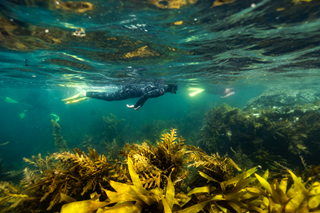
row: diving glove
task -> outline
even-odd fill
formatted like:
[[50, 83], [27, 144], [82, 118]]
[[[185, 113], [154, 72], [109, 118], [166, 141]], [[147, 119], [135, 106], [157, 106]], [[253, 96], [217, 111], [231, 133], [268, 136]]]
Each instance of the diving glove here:
[[83, 90], [81, 92], [69, 98], [61, 100], [63, 101], [67, 104], [72, 104], [81, 102], [86, 100], [90, 98], [86, 97], [86, 92], [87, 91]]
[[129, 104], [125, 105], [128, 107], [126, 108], [137, 110], [141, 108], [141, 106], [134, 107], [134, 105], [127, 105]]

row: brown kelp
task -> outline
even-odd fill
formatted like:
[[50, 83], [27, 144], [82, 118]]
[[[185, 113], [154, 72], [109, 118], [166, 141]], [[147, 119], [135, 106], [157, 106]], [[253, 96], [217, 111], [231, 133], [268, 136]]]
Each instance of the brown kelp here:
[[[240, 151], [244, 157], [248, 157], [251, 161], [271, 169], [277, 169], [279, 164], [289, 168], [289, 164], [295, 164], [302, 163], [301, 158], [310, 159], [314, 162], [319, 163], [319, 159], [313, 157], [317, 155], [311, 155], [311, 150], [315, 152], [319, 151], [319, 143], [317, 139], [320, 132], [315, 130], [320, 128], [320, 113], [317, 111], [318, 107], [303, 107], [289, 108], [285, 107], [281, 108], [276, 107], [269, 109], [253, 109], [245, 111], [223, 104], [208, 111], [205, 115], [204, 123], [199, 138], [199, 143], [201, 148], [210, 153], [233, 153], [235, 154]], [[307, 148], [312, 147], [312, 149]]]
[[[126, 157], [126, 162], [112, 161], [107, 159], [104, 155], [100, 155], [93, 149], [89, 149], [88, 153], [83, 152], [78, 149], [74, 149], [74, 153], [67, 152], [55, 153], [44, 159], [40, 155], [24, 160], [36, 169], [25, 169], [25, 183], [24, 188], [17, 187], [7, 182], [0, 182], [0, 212], [59, 212], [64, 213], [75, 212], [79, 213], [92, 212], [106, 213], [115, 212], [185, 213], [190, 212], [223, 212], [227, 213], [240, 212], [320, 212], [320, 184], [317, 180], [318, 167], [310, 167], [310, 171], [303, 173], [305, 177], [310, 175], [304, 183], [289, 169], [283, 175], [291, 174], [292, 179], [285, 177], [268, 183], [269, 175], [268, 169], [261, 177], [257, 166], [239, 173], [241, 169], [233, 160], [226, 155], [221, 157], [218, 153], [209, 155], [199, 148], [189, 145], [185, 145], [182, 137], [178, 138], [175, 129], [171, 129], [170, 133], [163, 134], [161, 140], [154, 145], [146, 142], [141, 145], [126, 145], [120, 154]], [[192, 178], [186, 178], [186, 174], [190, 174], [187, 168], [192, 168], [196, 170]]]
[[[30, 194], [30, 198], [24, 202], [29, 206], [24, 210], [20, 209], [21, 212], [46, 211], [57, 211], [60, 207], [59, 202], [61, 198], [61, 193], [67, 194], [73, 196], [77, 199], [82, 199], [86, 197], [90, 197], [90, 194], [95, 191], [100, 192], [100, 185], [102, 185], [106, 188], [110, 187], [109, 182], [111, 180], [116, 180], [122, 182], [126, 182], [129, 180], [126, 175], [127, 171], [125, 167], [117, 162], [110, 162], [104, 155], [100, 155], [94, 150], [90, 148], [89, 153], [82, 152], [78, 149], [74, 149], [74, 153], [66, 152], [52, 154], [55, 160], [55, 167], [50, 167], [42, 172], [32, 172], [25, 171], [25, 180], [32, 180], [27, 184], [27, 190]], [[39, 168], [43, 165], [42, 161], [37, 161], [25, 160]], [[37, 162], [41, 162], [39, 166]]]
[[142, 145], [136, 144], [131, 145], [127, 144], [124, 149], [119, 153], [127, 158], [130, 157], [133, 159], [137, 173], [144, 178], [144, 188], [151, 188], [155, 186], [157, 181], [161, 181], [158, 183], [163, 187], [165, 184], [170, 173], [173, 167], [175, 169], [172, 174], [172, 179], [177, 185], [181, 185], [183, 180], [187, 177], [188, 171], [184, 167], [187, 162], [186, 153], [187, 155], [187, 147], [184, 143], [184, 137], [177, 138], [176, 133], [176, 129], [171, 129], [170, 133], [163, 134], [160, 142], [157, 140], [157, 146], [154, 146], [147, 141], [145, 141]]
[[145, 124], [140, 127], [140, 132], [141, 132], [145, 133], [142, 135], [144, 136], [140, 135], [142, 141], [145, 140], [146, 140], [152, 143], [159, 139], [160, 138], [162, 134], [166, 133], [170, 130], [168, 128], [169, 122], [167, 122], [163, 120], [154, 120], [150, 122]]
[[6, 175], [5, 174], [5, 170], [4, 166], [3, 161], [4, 160], [0, 159], [0, 179], [2, 180]]
[[104, 143], [105, 147], [105, 156], [109, 159], [113, 160], [118, 159], [120, 158], [119, 154], [120, 150], [120, 146], [119, 148], [118, 144], [115, 139], [114, 139], [112, 143], [106, 143], [106, 142]]
[[96, 148], [94, 137], [91, 135], [89, 135], [85, 134], [82, 140], [81, 144], [79, 148], [82, 150], [87, 150], [91, 148], [94, 149]]
[[[307, 182], [303, 184], [300, 177], [299, 179], [292, 171], [288, 170], [293, 180], [291, 187], [288, 187], [288, 178], [283, 178], [279, 183], [275, 178], [270, 185], [267, 180], [269, 175], [268, 169], [262, 177], [254, 172], [258, 171], [255, 167], [231, 179], [221, 182], [216, 180], [204, 173], [200, 172], [200, 174], [210, 182], [216, 182], [220, 184], [221, 191], [209, 185], [202, 187], [195, 188], [188, 193], [197, 193], [196, 197], [198, 202], [208, 202], [204, 209], [208, 212], [273, 212], [318, 212], [320, 209], [320, 191], [320, 182]], [[249, 177], [254, 173], [255, 173], [255, 177]], [[259, 184], [257, 184], [257, 179]]]
[[[128, 166], [133, 185], [109, 181], [115, 191], [103, 190], [107, 195], [109, 199], [102, 202], [94, 202], [91, 200], [75, 202], [69, 198], [69, 203], [63, 206], [61, 212], [78, 211], [82, 208], [93, 211], [99, 209], [98, 212], [114, 212], [118, 211], [139, 212], [159, 212], [163, 213], [174, 212], [180, 213], [185, 212], [197, 212], [201, 211], [206, 212], [274, 212], [318, 212], [320, 208], [319, 190], [320, 182], [302, 184], [300, 179], [295, 176], [295, 174], [288, 170], [292, 177], [294, 183], [289, 186], [288, 182], [288, 178], [283, 178], [279, 184], [275, 179], [271, 184], [267, 182], [269, 174], [268, 169], [262, 177], [256, 173], [254, 178], [252, 175], [257, 172], [257, 167], [245, 171], [237, 176], [229, 178], [223, 181], [218, 181], [203, 172], [199, 171], [200, 175], [208, 181], [202, 186], [191, 189], [187, 194], [176, 194], [176, 190], [174, 184], [171, 180], [172, 170], [169, 175], [166, 186], [163, 190], [158, 184], [154, 189], [144, 189], [142, 180], [136, 172], [132, 159], [128, 156]], [[218, 183], [220, 187], [214, 187], [211, 183]]]
[[56, 121], [52, 120], [51, 120], [53, 127], [53, 134], [55, 141], [55, 145], [59, 152], [68, 151], [69, 149], [67, 145], [67, 143], [64, 139], [62, 135], [60, 133], [60, 126]]
[[105, 139], [106, 137], [106, 141], [112, 142], [114, 138], [115, 140], [117, 136], [118, 137], [119, 137], [121, 129], [121, 123], [125, 121], [125, 119], [117, 119], [117, 117], [111, 113], [110, 114], [110, 115], [106, 117], [103, 116], [104, 126], [104, 130], [103, 135]]
[[[127, 130], [128, 125], [124, 121], [126, 119], [120, 119], [111, 113], [109, 114], [111, 115], [97, 119], [90, 130], [90, 133], [84, 135], [83, 140], [79, 148], [82, 150], [87, 150], [90, 148], [98, 150], [105, 150], [105, 152], [100, 153], [105, 155], [108, 159], [119, 159], [119, 152], [123, 145], [127, 134], [124, 134]], [[134, 137], [130, 135], [132, 138]]]
[[[234, 173], [233, 168], [241, 172], [241, 168], [230, 158], [226, 155], [221, 157], [218, 153], [209, 155], [203, 151], [199, 151], [198, 147], [195, 152], [191, 152], [189, 158], [191, 163], [187, 166], [190, 167], [196, 167], [198, 172], [206, 173], [208, 175], [218, 181], [228, 180], [234, 176]], [[204, 181], [200, 174], [196, 173], [193, 178], [192, 183], [191, 185], [196, 186], [203, 185]]]
[[19, 206], [22, 206], [23, 201], [25, 201], [28, 197], [28, 195], [23, 193], [20, 188], [8, 182], [2, 181], [0, 183], [0, 212], [3, 213], [10, 211], [13, 209], [15, 209]]
[[11, 167], [9, 166], [5, 166], [5, 164], [4, 164], [2, 159], [0, 157], [0, 181], [5, 181], [3, 180], [7, 181], [9, 180], [13, 181], [16, 180], [20, 180], [20, 176], [22, 172], [21, 170], [11, 170]]
[[[75, 202], [70, 202], [62, 207], [61, 212], [62, 213], [73, 211], [78, 211], [84, 208], [87, 211], [93, 211], [99, 209], [98, 212], [152, 212], [156, 213], [169, 212], [197, 212], [203, 208], [204, 203], [198, 204], [187, 208], [182, 211], [178, 210], [190, 200], [186, 196], [176, 195], [174, 184], [171, 179], [171, 175], [174, 170], [173, 168], [167, 179], [167, 183], [165, 189], [160, 188], [158, 184], [156, 188], [148, 190], [143, 187], [143, 184], [139, 177], [133, 164], [132, 159], [128, 156], [128, 168], [133, 184], [125, 184], [113, 181], [109, 181], [115, 191], [104, 190], [108, 197], [108, 200], [104, 202], [93, 202], [92, 200]], [[73, 199], [68, 198], [69, 201]], [[177, 209], [178, 211], [173, 211]]]
[[24, 161], [30, 164], [32, 168], [31, 169], [27, 167], [23, 170], [23, 174], [24, 178], [22, 179], [21, 184], [25, 187], [29, 187], [36, 183], [37, 182], [43, 177], [44, 177], [46, 171], [49, 170], [53, 169], [57, 166], [57, 162], [55, 160], [53, 155], [49, 155], [49, 154], [44, 158], [43, 159], [41, 153], [39, 153], [38, 156], [32, 156], [31, 159], [25, 158], [23, 158]]
[[40, 152], [37, 156], [32, 156], [31, 159], [25, 158], [23, 158], [24, 161], [32, 165], [36, 168], [34, 169], [41, 174], [48, 170], [52, 169], [56, 167], [56, 163], [53, 155], [49, 155], [49, 154], [43, 158]]

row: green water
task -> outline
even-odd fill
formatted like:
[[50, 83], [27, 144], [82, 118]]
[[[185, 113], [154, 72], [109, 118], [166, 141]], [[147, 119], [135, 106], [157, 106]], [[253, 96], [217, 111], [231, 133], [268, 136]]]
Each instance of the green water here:
[[[120, 147], [127, 143], [140, 143], [145, 139], [153, 141], [160, 139], [160, 135], [172, 127], [178, 129], [178, 134], [186, 138], [189, 144], [198, 145], [205, 113], [209, 110], [224, 103], [241, 109], [246, 106], [247, 102], [261, 94], [266, 88], [275, 88], [285, 95], [290, 93], [288, 89], [302, 90], [306, 88], [314, 91], [318, 89], [319, 75], [319, 3], [315, 1], [308, 2], [276, 1], [245, 1], [237, 0], [231, 3], [213, 7], [214, 1], [198, 1], [193, 4], [178, 2], [174, 9], [170, 2], [164, 1], [156, 3], [149, 1], [90, 1], [81, 7], [59, 1], [14, 1], [0, 0], [0, 7], [0, 124], [0, 144], [8, 143], [0, 147], [0, 156], [5, 171], [14, 170], [21, 170], [27, 165], [21, 158], [35, 155], [57, 152], [53, 137], [51, 120], [56, 118], [53, 114], [58, 115], [61, 132], [70, 149], [77, 147], [85, 149], [84, 142], [91, 137], [93, 145], [100, 153], [104, 153], [104, 143], [110, 144], [115, 138]], [[74, 95], [83, 89], [88, 90], [114, 91], [121, 86], [131, 84], [139, 84], [150, 81], [179, 84], [178, 94], [166, 94], [158, 98], [148, 100], [141, 110], [135, 111], [127, 108], [126, 104], [134, 104], [138, 99], [110, 102], [92, 99], [82, 103], [71, 105], [64, 104], [61, 100]], [[106, 127], [102, 117], [113, 116], [121, 120], [116, 134]], [[235, 94], [225, 99], [217, 92], [226, 88], [235, 88]], [[205, 90], [194, 97], [189, 95], [191, 88], [199, 88]], [[286, 107], [293, 107], [300, 104], [291, 101]], [[319, 148], [314, 140], [312, 147], [317, 147], [312, 153], [316, 153]], [[284, 150], [283, 158], [289, 150]], [[320, 164], [316, 161], [307, 164]], [[300, 162], [295, 166], [302, 167]], [[309, 105], [315, 103], [306, 101]], [[16, 181], [21, 177], [14, 177]]]

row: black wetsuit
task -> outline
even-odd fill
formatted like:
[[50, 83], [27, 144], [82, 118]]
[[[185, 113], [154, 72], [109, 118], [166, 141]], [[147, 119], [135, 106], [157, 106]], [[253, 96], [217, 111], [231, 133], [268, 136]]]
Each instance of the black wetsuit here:
[[140, 98], [134, 106], [136, 108], [140, 106], [141, 108], [147, 100], [149, 98], [153, 98], [161, 96], [165, 94], [169, 88], [167, 85], [151, 83], [146, 83], [148, 84], [135, 84], [123, 86], [117, 91], [112, 93], [102, 92], [86, 92], [86, 96], [92, 98], [108, 101], [124, 100], [127, 99], [140, 97]]

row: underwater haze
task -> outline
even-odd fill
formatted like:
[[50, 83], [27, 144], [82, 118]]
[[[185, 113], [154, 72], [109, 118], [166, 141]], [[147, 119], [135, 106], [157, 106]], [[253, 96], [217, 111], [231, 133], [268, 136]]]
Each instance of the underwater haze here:
[[[157, 146], [164, 141], [165, 134], [174, 130], [176, 137], [182, 136], [186, 145], [196, 147], [211, 156], [223, 156], [231, 162], [228, 168], [235, 173], [259, 166], [264, 171], [268, 170], [273, 179], [288, 175], [288, 168], [306, 181], [310, 177], [320, 178], [320, 62], [320, 2], [316, 0], [88, 0], [0, 0], [0, 181], [7, 181], [16, 185], [23, 184], [34, 190], [49, 171], [54, 174], [58, 171], [47, 165], [46, 172], [41, 170], [40, 159], [60, 159], [65, 152], [83, 154], [93, 150], [111, 160], [117, 160], [127, 167], [130, 150], [146, 141], [151, 146]], [[126, 106], [135, 105], [139, 97], [133, 96], [123, 100], [107, 101], [84, 97], [83, 92], [113, 93], [132, 85], [144, 86], [150, 83], [158, 89], [173, 84], [178, 86], [176, 94], [163, 90], [156, 96], [148, 96], [146, 103], [136, 110]], [[38, 211], [60, 211], [61, 205], [56, 200], [62, 196], [58, 191], [51, 204]], [[0, 201], [0, 211], [24, 212]], [[239, 212], [220, 203], [230, 212]], [[159, 172], [167, 179], [171, 173]], [[41, 201], [46, 199], [48, 192]]]

